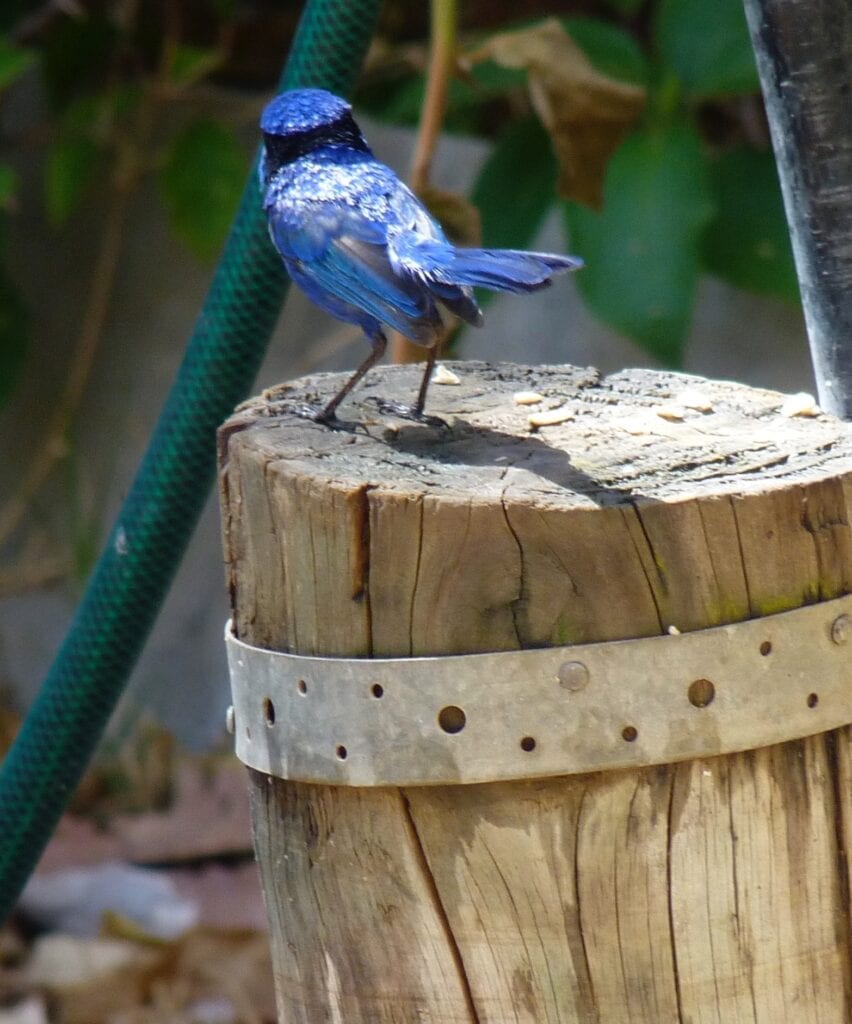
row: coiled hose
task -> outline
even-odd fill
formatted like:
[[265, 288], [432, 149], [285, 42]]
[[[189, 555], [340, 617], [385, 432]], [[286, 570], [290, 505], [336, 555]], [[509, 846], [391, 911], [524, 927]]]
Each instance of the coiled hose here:
[[[201, 511], [215, 473], [215, 436], [217, 427], [251, 388], [279, 313], [287, 285], [281, 262], [269, 241], [255, 174], [251, 174], [236, 218], [177, 375], [136, 476], [59, 653], [0, 771], [0, 923], [7, 917], [79, 781], [143, 645]], [[348, 94], [374, 30], [380, 0], [308, 0], [281, 81], [281, 89], [313, 85]]]

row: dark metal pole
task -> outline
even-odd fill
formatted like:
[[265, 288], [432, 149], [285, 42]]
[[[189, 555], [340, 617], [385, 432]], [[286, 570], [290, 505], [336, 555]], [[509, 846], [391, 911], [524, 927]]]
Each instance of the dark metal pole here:
[[848, 0], [744, 0], [745, 8], [765, 100], [801, 292], [821, 408], [845, 419], [852, 419], [852, 2]]

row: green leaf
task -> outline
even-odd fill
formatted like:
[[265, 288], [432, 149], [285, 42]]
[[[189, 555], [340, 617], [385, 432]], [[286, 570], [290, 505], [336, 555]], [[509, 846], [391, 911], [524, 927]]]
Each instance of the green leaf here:
[[710, 179], [716, 205], [716, 215], [707, 227], [703, 238], [702, 255], [705, 268], [735, 285], [758, 293], [772, 295], [794, 302], [799, 302], [799, 290], [774, 158], [771, 152], [741, 148], [729, 152], [710, 164]]
[[116, 123], [127, 119], [135, 110], [142, 96], [142, 90], [137, 84], [123, 83], [96, 93], [83, 94], [70, 101], [63, 111], [60, 121], [62, 130], [69, 135], [85, 136], [106, 143], [109, 139], [113, 128]]
[[237, 207], [248, 169], [248, 160], [232, 132], [220, 123], [207, 120], [198, 120], [190, 124], [178, 135], [169, 148], [160, 175], [161, 190], [173, 230], [199, 259], [210, 260], [216, 255], [224, 241]]
[[700, 234], [712, 212], [705, 159], [698, 136], [691, 126], [677, 125], [662, 132], [637, 133], [629, 137], [617, 151], [608, 168], [604, 188], [604, 207], [599, 215], [574, 203], [566, 204], [566, 219], [572, 250], [584, 258], [587, 266], [576, 276], [577, 285], [590, 309], [607, 323], [635, 340], [667, 366], [679, 366], [690, 320], [699, 265]]
[[363, 92], [359, 94], [359, 105], [375, 116], [392, 124], [415, 126], [418, 122], [425, 92], [425, 75], [419, 74], [387, 85], [378, 92]]
[[646, 0], [605, 0], [607, 6], [619, 14], [629, 17], [636, 14], [641, 9]]
[[18, 290], [8, 278], [4, 270], [0, 269], [0, 407], [8, 400], [20, 376], [25, 361], [28, 339], [28, 318], [25, 304]]
[[225, 21], [235, 18], [237, 11], [237, 0], [212, 0], [212, 6], [218, 18]]
[[77, 18], [64, 17], [56, 19], [49, 31], [42, 49], [42, 68], [48, 97], [54, 109], [63, 110], [77, 95], [101, 87], [109, 72], [114, 51], [119, 42], [119, 33], [116, 26], [104, 12], [93, 12]]
[[20, 48], [12, 44], [5, 39], [0, 38], [0, 90], [4, 89], [14, 81], [34, 63], [34, 55], [29, 51]]
[[754, 92], [760, 87], [754, 57], [741, 0], [662, 0], [655, 21], [655, 36], [658, 49], [665, 62], [676, 72], [687, 95], [695, 99], [699, 99]]
[[18, 184], [18, 176], [12, 167], [6, 164], [0, 164], [0, 207], [8, 208], [11, 204], [15, 192]]
[[489, 99], [525, 88], [527, 83], [527, 75], [524, 70], [504, 67], [491, 60], [486, 60], [474, 65], [469, 72], [470, 77], [475, 86], [474, 94], [484, 100]]
[[178, 85], [185, 86], [198, 82], [219, 66], [222, 60], [222, 55], [220, 51], [208, 48], [203, 48], [182, 44], [175, 48], [169, 69], [169, 80]]
[[607, 22], [587, 17], [572, 17], [560, 19], [564, 28], [598, 71], [610, 77], [640, 85], [646, 85], [650, 77], [648, 60], [633, 37], [623, 30]]
[[[523, 70], [503, 67], [491, 60], [483, 60], [470, 68], [465, 79], [453, 78], [449, 84], [444, 130], [482, 135], [481, 112], [486, 104], [495, 99], [527, 88], [527, 73]], [[426, 79], [424, 74], [413, 74], [391, 81], [377, 82], [359, 89], [356, 98], [356, 106], [389, 123], [415, 126], [419, 123], [425, 92]]]
[[532, 117], [510, 123], [482, 168], [472, 191], [471, 199], [481, 213], [483, 245], [488, 247], [525, 248], [530, 245], [555, 197], [557, 169], [549, 138], [537, 118]]
[[86, 134], [101, 134], [101, 121], [104, 117], [106, 108], [104, 94], [98, 94], [86, 94], [76, 97], [68, 102], [63, 111], [60, 121], [61, 129], [69, 133]]
[[143, 96], [143, 88], [139, 83], [125, 82], [112, 87], [102, 93], [102, 99], [105, 115], [117, 122], [127, 118], [135, 112]]
[[[397, 125], [415, 126], [419, 123], [425, 92], [425, 75], [419, 74], [379, 88], [359, 91], [358, 106], [386, 122]], [[446, 114], [443, 127], [444, 131], [480, 134], [479, 113], [484, 103], [506, 89], [484, 87], [478, 82], [471, 83], [453, 78], [449, 85]], [[525, 73], [520, 73], [525, 81]]]
[[45, 203], [49, 222], [56, 227], [63, 225], [78, 206], [92, 180], [99, 156], [99, 148], [95, 142], [87, 138], [66, 137], [58, 140], [50, 149], [47, 160], [45, 179]]

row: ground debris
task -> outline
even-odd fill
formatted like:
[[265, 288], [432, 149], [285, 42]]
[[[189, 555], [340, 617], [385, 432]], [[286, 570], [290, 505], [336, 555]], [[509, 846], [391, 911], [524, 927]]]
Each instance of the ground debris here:
[[[122, 780], [137, 779], [140, 788], [117, 799], [101, 764], [77, 795], [76, 812], [65, 814], [10, 922], [0, 933], [0, 1024], [271, 1024], [276, 1020], [267, 931], [257, 871], [252, 856], [244, 769], [231, 755], [189, 755], [175, 749], [168, 759], [168, 772], [121, 770]], [[169, 746], [148, 736], [146, 748], [162, 750]], [[123, 761], [148, 762], [124, 751]]]
[[[54, 933], [38, 937], [26, 962], [15, 972], [19, 995], [28, 992], [15, 1005], [15, 1011], [32, 1015], [8, 1018], [16, 1024], [53, 1020], [68, 1024], [185, 1024], [270, 1024], [276, 1019], [267, 936], [255, 930], [196, 928], [170, 943], [140, 938], [132, 939], [107, 935], [96, 938], [83, 938]], [[33, 1016], [45, 1002], [50, 1008], [50, 1016]]]

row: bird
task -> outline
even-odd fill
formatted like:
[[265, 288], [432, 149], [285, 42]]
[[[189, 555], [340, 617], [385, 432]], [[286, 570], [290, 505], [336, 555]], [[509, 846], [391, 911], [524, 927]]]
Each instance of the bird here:
[[300, 411], [318, 422], [336, 427], [338, 406], [385, 353], [388, 327], [428, 350], [425, 371], [413, 406], [392, 405], [392, 411], [413, 420], [430, 420], [423, 412], [444, 323], [441, 307], [473, 326], [482, 326], [483, 315], [474, 295], [474, 287], [525, 294], [548, 286], [553, 275], [581, 268], [582, 260], [575, 256], [512, 250], [453, 246], [428, 210], [392, 169], [375, 158], [354, 118], [350, 103], [325, 89], [303, 88], [281, 92], [265, 106], [260, 121], [262, 144], [257, 172], [270, 237], [291, 279], [321, 308], [339, 320], [360, 326], [372, 350], [338, 392], [325, 405]]

